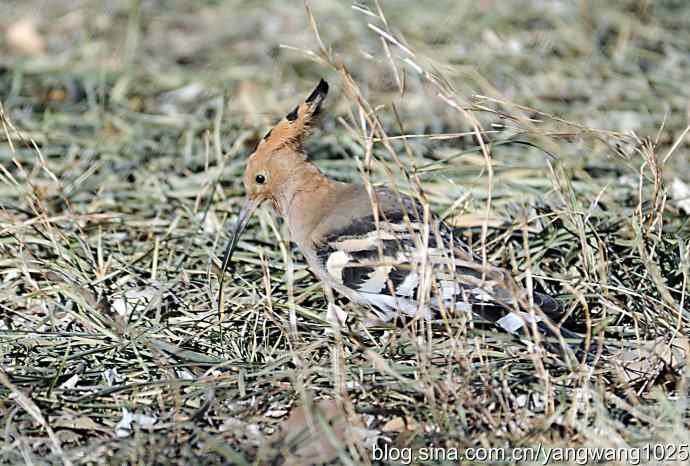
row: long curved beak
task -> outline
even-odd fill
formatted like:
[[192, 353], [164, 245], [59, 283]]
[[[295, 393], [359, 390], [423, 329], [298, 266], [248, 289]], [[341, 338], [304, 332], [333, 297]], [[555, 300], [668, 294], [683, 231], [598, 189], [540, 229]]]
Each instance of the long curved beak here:
[[222, 316], [222, 308], [223, 284], [226, 271], [232, 259], [232, 256], [239, 240], [239, 238], [246, 227], [251, 216], [261, 203], [261, 199], [251, 199], [247, 198], [244, 203], [234, 227], [232, 236], [226, 247], [223, 256], [221, 268], [221, 274], [219, 280], [218, 308], [219, 316]]

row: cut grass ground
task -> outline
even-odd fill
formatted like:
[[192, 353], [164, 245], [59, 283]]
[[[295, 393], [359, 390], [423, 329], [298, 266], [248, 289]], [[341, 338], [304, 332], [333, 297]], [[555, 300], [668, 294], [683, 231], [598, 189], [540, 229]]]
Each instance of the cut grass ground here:
[[[263, 464], [284, 459], [291, 446], [298, 465], [310, 454], [297, 445], [332, 443], [335, 463], [370, 464], [368, 440], [403, 447], [617, 447], [688, 444], [689, 232], [682, 187], [690, 183], [689, 95], [690, 69], [690, 8], [683, 2], [464, 2], [313, 2], [310, 13], [293, 2], [110, 2], [4, 2], [0, 7], [2, 31], [24, 18], [33, 17], [44, 48], [26, 56], [6, 37], [0, 44], [0, 98], [2, 105], [0, 208], [0, 461], [6, 463]], [[325, 333], [325, 297], [277, 221], [266, 211], [257, 216], [240, 243], [234, 276], [225, 280], [225, 308], [221, 321], [214, 307], [218, 284], [218, 260], [244, 193], [240, 178], [245, 160], [267, 128], [292, 108], [323, 75], [333, 86], [321, 125], [308, 141], [308, 153], [324, 171], [341, 180], [393, 183], [404, 192], [420, 194], [490, 261], [513, 270], [522, 283], [556, 296], [565, 308], [564, 325], [600, 343], [601, 353], [588, 364], [534, 351], [492, 327], [463, 319], [373, 330], [367, 335]], [[363, 431], [331, 430], [319, 440], [285, 439], [280, 430], [322, 423], [327, 414], [285, 424], [294, 407], [332, 398]], [[122, 419], [133, 414], [130, 432]]]

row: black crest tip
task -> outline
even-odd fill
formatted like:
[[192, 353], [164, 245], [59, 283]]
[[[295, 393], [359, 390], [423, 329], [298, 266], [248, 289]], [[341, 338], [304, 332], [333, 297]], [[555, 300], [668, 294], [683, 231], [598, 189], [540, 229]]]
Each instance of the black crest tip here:
[[286, 115], [286, 119], [291, 122], [296, 120], [298, 116], [299, 106], [296, 106], [291, 112]]
[[307, 103], [311, 103], [318, 98], [322, 101], [324, 97], [325, 98], [329, 90], [329, 86], [327, 82], [322, 78], [321, 78], [317, 86], [307, 98], [306, 101]]

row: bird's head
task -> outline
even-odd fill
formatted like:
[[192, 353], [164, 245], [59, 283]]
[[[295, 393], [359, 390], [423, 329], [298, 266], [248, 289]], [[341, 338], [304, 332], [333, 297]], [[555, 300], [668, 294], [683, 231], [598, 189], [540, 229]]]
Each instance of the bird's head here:
[[306, 159], [303, 146], [303, 141], [310, 127], [314, 123], [329, 89], [327, 82], [322, 79], [307, 98], [290, 112], [263, 137], [253, 154], [249, 157], [243, 180], [246, 192], [246, 198], [235, 226], [232, 238], [226, 249], [223, 260], [223, 274], [229, 263], [238, 240], [255, 210], [265, 201], [271, 201], [277, 207], [278, 198], [294, 170], [305, 163]]

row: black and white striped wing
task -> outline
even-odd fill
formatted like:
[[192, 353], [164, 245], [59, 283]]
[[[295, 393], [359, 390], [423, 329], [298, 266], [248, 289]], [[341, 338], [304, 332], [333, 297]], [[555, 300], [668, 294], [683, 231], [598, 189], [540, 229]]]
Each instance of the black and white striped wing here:
[[[450, 311], [474, 311], [511, 332], [523, 326], [527, 314], [518, 311], [515, 294], [519, 292], [506, 272], [500, 269], [482, 267], [463, 242], [454, 237], [451, 229], [441, 223], [435, 228], [397, 218], [382, 219], [377, 223], [372, 216], [354, 221], [345, 228], [330, 233], [317, 250], [321, 265], [336, 283], [355, 293], [358, 300], [381, 309], [388, 320], [398, 312], [429, 317], [434, 310], [442, 309]], [[427, 302], [423, 307], [419, 302]]]

